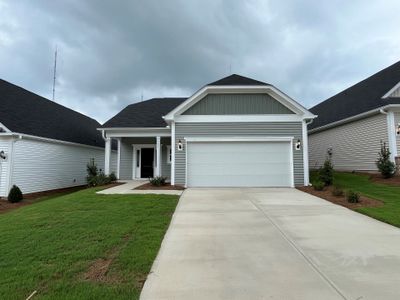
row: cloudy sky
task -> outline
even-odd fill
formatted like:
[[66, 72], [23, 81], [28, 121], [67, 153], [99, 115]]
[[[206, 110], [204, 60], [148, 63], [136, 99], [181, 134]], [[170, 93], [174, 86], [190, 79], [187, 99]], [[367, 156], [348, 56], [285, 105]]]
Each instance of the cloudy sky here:
[[54, 52], [56, 44], [58, 48], [58, 72], [56, 88], [56, 101], [104, 122], [128, 104], [157, 96], [188, 96], [203, 85], [232, 73], [236, 73], [274, 84], [308, 108], [317, 103], [400, 59], [400, 0], [375, 1], [340, 0], [322, 1], [304, 1], [259, 0], [235, 1], [231, 0], [133, 1], [68, 0], [62, 1], [0, 0], [0, 78], [12, 82], [47, 98], [51, 98]]

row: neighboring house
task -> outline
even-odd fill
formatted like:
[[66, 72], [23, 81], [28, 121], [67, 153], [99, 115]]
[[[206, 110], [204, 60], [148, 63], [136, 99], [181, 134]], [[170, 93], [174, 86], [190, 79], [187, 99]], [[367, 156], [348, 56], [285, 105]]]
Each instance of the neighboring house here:
[[234, 74], [205, 86], [188, 98], [157, 98], [130, 105], [104, 124], [100, 129], [106, 139], [106, 151], [105, 172], [110, 172], [111, 139], [118, 139], [118, 152], [117, 175], [120, 179], [146, 178], [160, 175], [170, 178], [171, 184], [192, 187], [289, 187], [308, 184], [307, 122], [317, 117], [272, 85]]
[[377, 171], [376, 163], [382, 142], [387, 144], [391, 153], [391, 159], [394, 163], [400, 152], [400, 61], [332, 97], [310, 109], [310, 111], [319, 116], [309, 127], [309, 142], [310, 168], [316, 168], [322, 165], [326, 157], [327, 149], [331, 150], [334, 167], [339, 170], [352, 171]]
[[[85, 184], [86, 170], [86, 165], [93, 157], [101, 169], [104, 167], [104, 141], [101, 135], [96, 129], [100, 126], [98, 122], [86, 116], [3, 80], [0, 80], [0, 197], [7, 197], [10, 187], [15, 184], [20, 187], [23, 193], [30, 193], [81, 185]], [[116, 152], [113, 156], [116, 165]]]

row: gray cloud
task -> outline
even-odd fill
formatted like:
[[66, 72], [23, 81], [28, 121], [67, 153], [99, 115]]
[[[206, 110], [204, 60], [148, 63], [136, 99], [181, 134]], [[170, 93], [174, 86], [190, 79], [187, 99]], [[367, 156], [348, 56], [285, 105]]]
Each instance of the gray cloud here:
[[59, 48], [58, 73], [56, 99], [60, 103], [85, 113], [103, 122], [125, 106], [140, 99], [161, 96], [187, 96], [203, 85], [224, 76], [229, 75], [230, 71], [272, 83], [303, 104], [308, 107], [398, 60], [400, 56], [400, 19], [397, 14], [400, 7], [399, 1], [370, 1], [367, 6], [364, 1], [233, 1], [229, 0], [209, 1], [78, 1], [0, 1], [0, 77], [47, 97], [51, 97], [52, 70], [55, 45]]

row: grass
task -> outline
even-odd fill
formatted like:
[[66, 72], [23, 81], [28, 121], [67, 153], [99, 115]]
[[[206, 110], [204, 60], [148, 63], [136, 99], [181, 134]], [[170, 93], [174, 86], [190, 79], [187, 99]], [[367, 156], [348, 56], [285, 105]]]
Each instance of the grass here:
[[[33, 291], [38, 290], [33, 299], [138, 299], [143, 281], [149, 272], [178, 201], [178, 197], [169, 195], [98, 195], [94, 193], [99, 189], [93, 188], [66, 195], [48, 198], [37, 203], [14, 210], [0, 215], [0, 299], [26, 299]], [[86, 275], [96, 261], [112, 260], [107, 273], [99, 280], [86, 279]]]
[[359, 212], [384, 222], [400, 227], [400, 187], [371, 182], [368, 175], [348, 173], [335, 172], [334, 179], [334, 183], [339, 185], [346, 189], [351, 189], [367, 197], [380, 200], [385, 204], [380, 207], [367, 207], [355, 209]]

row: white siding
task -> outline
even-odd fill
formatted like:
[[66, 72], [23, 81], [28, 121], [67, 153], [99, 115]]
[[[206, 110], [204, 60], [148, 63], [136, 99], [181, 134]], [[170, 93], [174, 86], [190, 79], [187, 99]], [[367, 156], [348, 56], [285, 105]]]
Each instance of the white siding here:
[[[397, 130], [397, 128], [400, 124], [400, 113], [396, 113], [394, 114], [395, 122], [395, 127]], [[400, 135], [396, 135], [396, 139], [397, 149], [398, 156], [400, 156]]]
[[[99, 168], [104, 170], [104, 149], [58, 143], [49, 142], [32, 139], [22, 138], [24, 139], [15, 141], [13, 155], [13, 161], [11, 183], [19, 186], [23, 193], [29, 193], [62, 188], [80, 185], [86, 184], [86, 165], [93, 157]], [[114, 150], [112, 153], [112, 171], [116, 172], [116, 158], [117, 154]]]
[[7, 157], [5, 160], [1, 159], [0, 160], [0, 197], [4, 197], [7, 196], [8, 182], [8, 175], [10, 159], [10, 149], [11, 139], [9, 138], [1, 137], [0, 140], [0, 151], [4, 151]]
[[124, 180], [128, 180], [132, 179], [133, 175], [133, 168], [132, 170], [133, 164], [133, 148], [132, 144], [123, 142], [120, 143], [121, 146], [120, 156], [120, 174], [119, 179]]
[[332, 148], [332, 159], [335, 169], [340, 170], [351, 171], [355, 170], [362, 171], [373, 171], [377, 170], [375, 163], [380, 149], [380, 142], [382, 141], [387, 143], [388, 139], [386, 115], [381, 114], [349, 123], [320, 132], [309, 135], [309, 150], [310, 168], [313, 169], [321, 166], [325, 160], [328, 148]]

